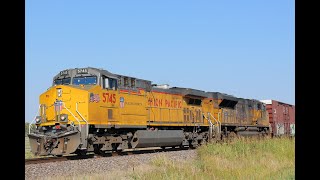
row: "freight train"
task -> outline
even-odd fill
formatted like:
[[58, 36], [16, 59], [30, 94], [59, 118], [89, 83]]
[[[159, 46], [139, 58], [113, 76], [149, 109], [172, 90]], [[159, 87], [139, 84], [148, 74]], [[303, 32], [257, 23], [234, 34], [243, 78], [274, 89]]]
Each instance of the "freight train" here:
[[151, 81], [113, 73], [103, 69], [89, 67], [68, 69], [59, 72], [53, 79], [52, 86], [40, 96], [39, 110], [34, 120], [35, 128], [30, 124], [28, 135], [32, 153], [39, 156], [53, 155], [58, 156], [73, 154], [83, 155], [91, 151], [98, 154], [110, 151], [122, 151], [129, 149], [152, 147], [186, 147], [195, 148], [208, 142], [218, 141], [242, 135], [247, 136], [253, 135], [264, 136], [270, 135], [269, 113], [266, 108], [266, 104], [257, 100], [240, 98], [217, 92], [208, 92], [195, 89], [152, 84]]
[[270, 128], [271, 136], [278, 136], [276, 137], [283, 136], [295, 136], [295, 106], [290, 104], [274, 100], [262, 100], [260, 101], [266, 104], [266, 108], [268, 112], [269, 116], [269, 122], [271, 126]]

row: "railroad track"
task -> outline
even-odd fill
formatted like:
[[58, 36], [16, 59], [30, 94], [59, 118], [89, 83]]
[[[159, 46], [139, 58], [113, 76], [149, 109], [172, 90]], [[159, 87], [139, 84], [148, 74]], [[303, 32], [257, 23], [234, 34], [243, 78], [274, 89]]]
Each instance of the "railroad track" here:
[[130, 150], [122, 152], [113, 152], [102, 154], [88, 154], [83, 156], [73, 155], [58, 157], [45, 157], [37, 158], [25, 159], [25, 165], [34, 164], [44, 163], [55, 162], [65, 161], [72, 160], [79, 160], [83, 159], [96, 158], [120, 156], [132, 155], [143, 154], [149, 154], [161, 152], [180, 151], [184, 150], [188, 150], [191, 148], [178, 148], [160, 149], [162, 148], [153, 149], [147, 148], [149, 149]]

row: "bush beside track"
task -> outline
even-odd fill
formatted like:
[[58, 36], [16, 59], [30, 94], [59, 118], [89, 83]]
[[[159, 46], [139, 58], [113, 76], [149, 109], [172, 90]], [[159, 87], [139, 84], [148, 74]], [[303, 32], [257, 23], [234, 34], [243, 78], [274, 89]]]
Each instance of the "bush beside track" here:
[[[28, 139], [27, 134], [29, 130], [29, 123], [25, 122], [25, 159], [34, 158], [38, 157], [36, 156], [35, 156], [32, 154], [29, 142], [29, 137]], [[34, 125], [35, 124], [31, 125], [34, 126]]]

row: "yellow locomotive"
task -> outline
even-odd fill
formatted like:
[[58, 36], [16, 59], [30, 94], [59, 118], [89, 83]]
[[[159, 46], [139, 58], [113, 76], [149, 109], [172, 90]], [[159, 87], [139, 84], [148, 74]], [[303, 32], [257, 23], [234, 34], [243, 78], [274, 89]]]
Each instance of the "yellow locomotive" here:
[[216, 92], [208, 92], [187, 88], [170, 87], [166, 85], [153, 85], [150, 81], [118, 74], [114, 74], [102, 69], [88, 67], [63, 70], [53, 78], [53, 84], [47, 91], [40, 95], [39, 113], [35, 119], [36, 129], [30, 130], [28, 136], [30, 140], [31, 150], [35, 155], [49, 155], [84, 154], [88, 152], [103, 153], [107, 151], [122, 151], [126, 149], [150, 147], [196, 147], [211, 140], [218, 140], [233, 135], [265, 135], [269, 133], [269, 118], [264, 104], [259, 101], [239, 98]]

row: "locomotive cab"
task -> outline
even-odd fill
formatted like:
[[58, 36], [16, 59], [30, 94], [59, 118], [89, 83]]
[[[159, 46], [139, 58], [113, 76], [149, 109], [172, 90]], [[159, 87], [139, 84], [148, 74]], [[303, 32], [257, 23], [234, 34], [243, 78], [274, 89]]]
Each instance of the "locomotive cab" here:
[[70, 69], [62, 71], [54, 77], [52, 85], [47, 91], [40, 95], [39, 114], [34, 118], [36, 129], [31, 130], [31, 124], [30, 124], [28, 136], [30, 140], [31, 151], [36, 155], [59, 155], [68, 154], [76, 152], [81, 152], [87, 150], [87, 138], [89, 131], [89, 102], [99, 102], [99, 97], [96, 93], [91, 93], [102, 89], [117, 90], [117, 76], [112, 74], [107, 71], [94, 68], [82, 68], [78, 69]]

